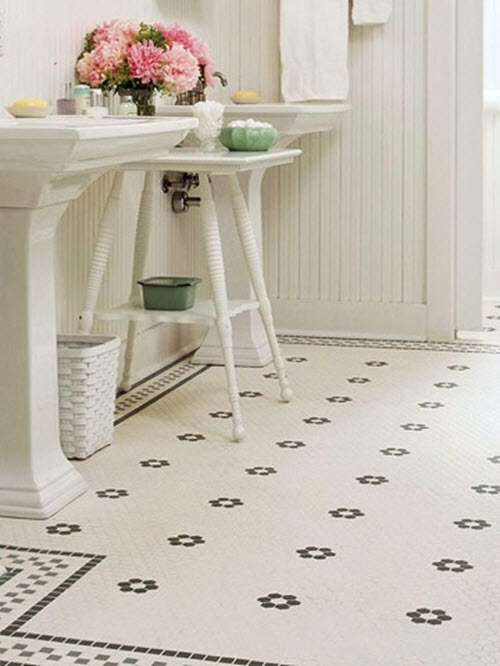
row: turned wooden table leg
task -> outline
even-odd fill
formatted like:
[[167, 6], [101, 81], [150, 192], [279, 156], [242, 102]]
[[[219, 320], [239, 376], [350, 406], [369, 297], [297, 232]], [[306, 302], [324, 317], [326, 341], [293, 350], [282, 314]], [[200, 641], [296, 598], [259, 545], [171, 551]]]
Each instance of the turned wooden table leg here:
[[[143, 279], [149, 247], [149, 241], [153, 222], [155, 181], [157, 176], [155, 171], [146, 172], [144, 186], [141, 197], [136, 230], [131, 289], [129, 302], [134, 305], [142, 305], [142, 293], [138, 280]], [[138, 327], [137, 321], [130, 321], [128, 325], [127, 339], [125, 352], [123, 376], [120, 385], [121, 390], [127, 391], [131, 389], [131, 380], [134, 350]]]
[[232, 334], [232, 327], [229, 313], [223, 256], [219, 227], [210, 180], [207, 174], [200, 174], [201, 204], [202, 221], [208, 268], [212, 286], [213, 296], [217, 318], [216, 323], [223, 353], [229, 395], [233, 417], [233, 439], [238, 442], [245, 438], [245, 431], [243, 426], [234, 360]]
[[284, 363], [276, 336], [271, 306], [267, 293], [263, 272], [259, 256], [259, 252], [247, 206], [236, 175], [232, 173], [229, 177], [231, 189], [231, 195], [234, 214], [240, 238], [254, 291], [259, 302], [259, 309], [266, 332], [271, 350], [275, 367], [278, 375], [281, 389], [281, 398], [284, 402], [288, 402], [294, 397], [287, 378]]
[[114, 177], [113, 185], [108, 199], [95, 246], [85, 300], [79, 319], [79, 332], [83, 334], [89, 334], [92, 330], [97, 302], [113, 245], [119, 218], [118, 211], [124, 176], [124, 172], [117, 172]]

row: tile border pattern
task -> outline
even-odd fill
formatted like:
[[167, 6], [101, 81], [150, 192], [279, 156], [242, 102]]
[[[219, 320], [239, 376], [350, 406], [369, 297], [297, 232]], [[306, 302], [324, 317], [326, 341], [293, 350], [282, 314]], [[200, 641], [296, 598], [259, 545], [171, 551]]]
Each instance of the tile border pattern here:
[[280, 344], [294, 345], [327, 346], [346, 348], [391, 349], [407, 351], [420, 351], [451, 352], [481, 354], [500, 354], [500, 345], [483, 343], [461, 341], [443, 342], [428, 342], [380, 339], [350, 338], [341, 338], [324, 336], [292, 335], [278, 335]]
[[118, 396], [115, 405], [115, 427], [121, 423], [183, 385], [208, 370], [212, 366], [199, 366], [185, 361], [185, 357], [175, 364], [147, 378], [127, 392]]
[[[24, 547], [11, 545], [0, 545], [0, 550], [4, 550], [13, 558], [20, 554], [37, 556], [25, 560], [26, 566], [14, 569], [8, 567], [8, 572], [0, 578], [0, 583], [6, 584], [16, 575], [20, 575], [22, 580], [29, 580], [35, 571], [37, 581], [33, 585], [56, 583], [52, 589], [6, 626], [0, 632], [0, 666], [37, 666], [38, 664], [60, 662], [64, 664], [93, 664], [98, 663], [102, 666], [182, 666], [201, 663], [224, 664], [239, 666], [285, 666], [287, 665], [242, 658], [206, 654], [137, 645], [133, 645], [22, 631], [24, 625], [105, 559], [105, 555]], [[55, 576], [45, 564], [54, 561], [53, 557], [57, 557], [56, 563], [69, 563], [74, 567], [74, 560], [83, 560], [83, 564], [61, 581], [48, 580], [40, 582], [41, 577]], [[5, 653], [17, 654], [29, 661], [4, 660]], [[29, 587], [24, 583], [20, 583], [17, 588], [22, 591]], [[33, 664], [28, 660], [34, 658]], [[167, 661], [157, 660], [167, 658]], [[48, 647], [54, 645], [59, 647]]]

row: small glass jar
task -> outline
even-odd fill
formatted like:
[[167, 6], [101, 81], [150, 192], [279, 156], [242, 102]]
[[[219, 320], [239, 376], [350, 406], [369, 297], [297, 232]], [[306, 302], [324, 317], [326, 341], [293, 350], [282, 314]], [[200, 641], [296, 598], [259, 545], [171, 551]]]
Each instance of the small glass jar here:
[[109, 110], [105, 104], [105, 100], [104, 95], [102, 89], [96, 88], [91, 90], [91, 106], [87, 110], [86, 115], [91, 118], [101, 118], [105, 117], [109, 115]]
[[91, 104], [91, 90], [89, 85], [82, 84], [74, 86], [73, 91], [73, 95], [75, 102], [76, 109], [75, 111], [77, 115], [85, 115], [87, 111]]
[[120, 95], [120, 102], [118, 110], [118, 115], [128, 117], [136, 117], [138, 114], [137, 106], [136, 106], [131, 95]]

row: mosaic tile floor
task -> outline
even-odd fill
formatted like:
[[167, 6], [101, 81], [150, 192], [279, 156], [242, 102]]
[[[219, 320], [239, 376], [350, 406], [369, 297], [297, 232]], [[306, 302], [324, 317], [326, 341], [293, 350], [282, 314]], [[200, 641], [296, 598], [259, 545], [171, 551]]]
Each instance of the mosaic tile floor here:
[[115, 444], [76, 466], [91, 484], [88, 493], [45, 523], [0, 519], [0, 561], [8, 570], [0, 579], [0, 664], [134, 666], [189, 666], [206, 663], [252, 666], [492, 666], [500, 663], [499, 627], [500, 503], [500, 346], [466, 343], [439, 344], [357, 341], [285, 337], [283, 347], [296, 397], [290, 405], [279, 404], [277, 380], [271, 368], [238, 370], [248, 437], [243, 444], [231, 444], [223, 368], [193, 367], [186, 359], [118, 400]]
[[462, 340], [476, 341], [489, 344], [500, 344], [500, 301], [490, 299], [483, 301], [483, 331], [469, 331], [459, 332], [458, 337]]

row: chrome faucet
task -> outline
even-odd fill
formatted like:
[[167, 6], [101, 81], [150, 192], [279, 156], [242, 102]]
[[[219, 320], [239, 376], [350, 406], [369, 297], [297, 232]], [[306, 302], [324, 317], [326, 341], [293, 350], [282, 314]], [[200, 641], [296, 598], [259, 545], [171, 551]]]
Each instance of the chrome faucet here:
[[[202, 71], [197, 84], [193, 89], [183, 93], [179, 93], [176, 97], [176, 105], [192, 105], [198, 102], [206, 100], [206, 80], [203, 71]], [[228, 84], [228, 79], [222, 72], [217, 71], [212, 75], [219, 79], [222, 86], [227, 88]]]
[[221, 72], [220, 71], [216, 71], [215, 73], [214, 71], [214, 77], [219, 78], [220, 82], [223, 87], [227, 87], [228, 85], [228, 80], [226, 76]]

